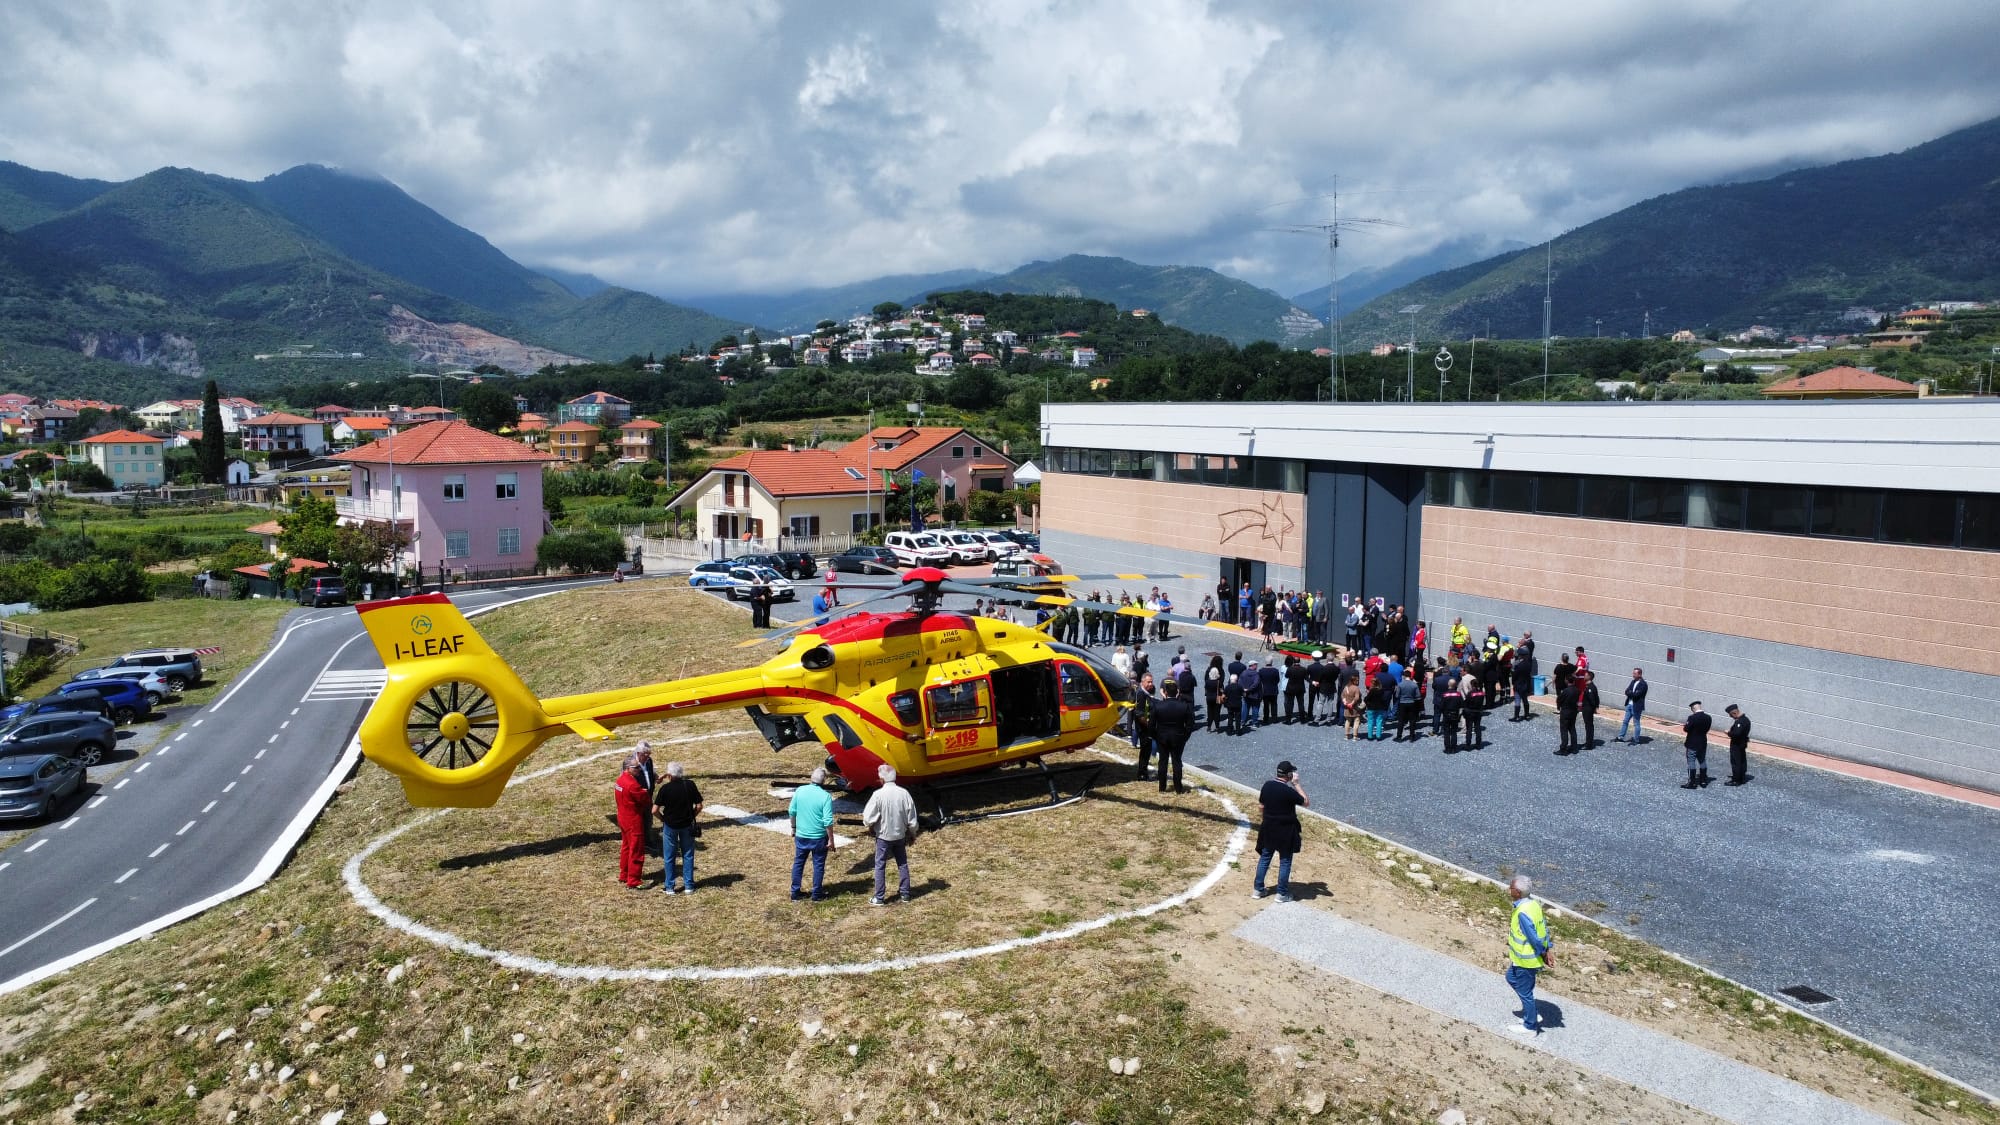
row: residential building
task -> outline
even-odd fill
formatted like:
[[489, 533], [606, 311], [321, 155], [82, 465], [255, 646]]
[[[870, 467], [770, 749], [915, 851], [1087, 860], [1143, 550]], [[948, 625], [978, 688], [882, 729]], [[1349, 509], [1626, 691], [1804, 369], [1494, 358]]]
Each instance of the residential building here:
[[[1386, 599], [1441, 631], [1453, 619], [1536, 636], [1545, 656], [1584, 643], [1599, 669], [1646, 669], [1653, 715], [1684, 715], [1689, 701], [1738, 702], [1772, 743], [2000, 792], [2000, 751], [1990, 733], [2000, 681], [2000, 567], [2000, 401], [1935, 399], [1814, 402], [1329, 404], [1232, 402], [1221, 426], [1213, 403], [1050, 404], [1043, 408], [1042, 544], [1067, 570], [1201, 574], [1158, 583], [1180, 604], [1195, 604], [1220, 581]], [[1589, 434], [1590, 455], [1578, 457], [1577, 434]]]
[[614, 426], [632, 416], [630, 401], [604, 391], [595, 391], [577, 397], [559, 406], [557, 422], [562, 423], [577, 421], [590, 423], [600, 426]]
[[863, 465], [842, 451], [806, 449], [749, 451], [719, 462], [689, 486], [675, 503], [694, 510], [698, 537], [719, 544], [739, 544], [744, 541], [770, 545], [784, 539], [863, 531], [880, 520], [881, 482], [871, 480]]
[[1903, 324], [1913, 326], [1935, 326], [1941, 324], [1945, 319], [1943, 313], [1936, 309], [1930, 308], [1919, 308], [1901, 314], [1897, 319]]
[[48, 442], [60, 440], [69, 423], [79, 416], [77, 411], [55, 406], [28, 407], [24, 412], [17, 432], [19, 440], [26, 442]]
[[920, 471], [939, 485], [941, 499], [954, 500], [973, 490], [1004, 491], [1014, 488], [1014, 462], [995, 445], [958, 426], [912, 427], [882, 426], [843, 446], [839, 451], [851, 463], [864, 466], [874, 473]]
[[279, 495], [283, 502], [290, 503], [302, 495], [309, 495], [322, 499], [335, 500], [350, 493], [351, 470], [345, 467], [291, 471], [278, 474], [277, 482]]
[[1840, 366], [1796, 378], [1778, 381], [1762, 388], [1761, 394], [1767, 398], [1780, 399], [1844, 399], [1917, 398], [1921, 392], [1915, 384], [1848, 366]]
[[808, 366], [826, 366], [830, 364], [831, 353], [828, 348], [816, 345], [805, 348], [801, 354], [802, 364]]
[[541, 449], [547, 444], [547, 432], [550, 424], [544, 415], [531, 412], [522, 412], [513, 431], [514, 438], [530, 448]]
[[327, 404], [314, 409], [312, 416], [328, 428], [329, 432], [336, 423], [353, 413], [349, 408], [335, 404]]
[[666, 460], [664, 445], [667, 428], [661, 423], [650, 419], [640, 418], [625, 422], [619, 427], [618, 462], [632, 464]]
[[397, 428], [385, 417], [353, 413], [333, 424], [333, 441], [344, 445], [374, 440], [387, 436], [395, 432]]
[[134, 413], [150, 430], [200, 429], [202, 403], [200, 399], [159, 400], [139, 408]]
[[319, 455], [328, 448], [324, 424], [315, 419], [288, 413], [267, 413], [246, 420], [241, 424], [242, 448], [248, 452], [264, 452], [280, 460]]
[[969, 365], [977, 367], [994, 367], [998, 365], [998, 360], [992, 355], [982, 351], [971, 355], [968, 359]]
[[533, 568], [537, 546], [546, 528], [540, 468], [550, 457], [460, 421], [421, 424], [334, 457], [352, 467], [349, 494], [335, 501], [342, 522], [395, 522], [410, 540], [401, 562], [428, 575], [438, 571], [523, 570]]
[[549, 439], [549, 451], [561, 462], [569, 465], [588, 463], [596, 451], [601, 435], [600, 427], [581, 421], [567, 421], [551, 427], [547, 431]]
[[420, 424], [425, 422], [457, 420], [458, 416], [455, 412], [442, 406], [427, 405], [407, 409], [406, 413], [410, 424]]
[[86, 459], [106, 474], [116, 487], [138, 486], [159, 487], [164, 483], [163, 452], [167, 442], [158, 436], [120, 429], [84, 439], [70, 446], [71, 457]]
[[1079, 347], [1072, 350], [1070, 360], [1072, 366], [1078, 368], [1087, 368], [1092, 366], [1097, 362], [1098, 354], [1094, 348], [1086, 347]]
[[929, 370], [936, 371], [951, 371], [954, 367], [954, 358], [951, 352], [944, 350], [932, 352], [928, 357], [926, 363]]

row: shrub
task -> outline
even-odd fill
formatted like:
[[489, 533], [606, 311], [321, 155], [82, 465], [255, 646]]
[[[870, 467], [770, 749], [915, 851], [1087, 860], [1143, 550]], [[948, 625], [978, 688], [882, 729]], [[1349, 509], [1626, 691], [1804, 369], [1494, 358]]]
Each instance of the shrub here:
[[985, 525], [1011, 522], [1011, 512], [1003, 492], [979, 490], [969, 494], [966, 507], [969, 518], [973, 523]]
[[38, 586], [35, 603], [40, 609], [52, 611], [149, 600], [151, 589], [146, 572], [127, 559], [100, 559], [81, 563], [47, 573]]
[[82, 562], [96, 554], [92, 542], [86, 535], [76, 532], [65, 532], [44, 536], [35, 542], [32, 549], [36, 557], [55, 566], [67, 566]]
[[537, 546], [537, 565], [545, 569], [583, 572], [611, 570], [625, 558], [625, 546], [619, 534], [609, 529], [597, 528], [545, 536]]
[[0, 566], [0, 603], [34, 602], [43, 579], [51, 572], [51, 568], [39, 560], [29, 560], [19, 563]]
[[36, 683], [54, 673], [62, 657], [51, 650], [26, 654], [12, 661], [5, 673], [5, 689], [0, 694], [10, 699], [28, 685]]
[[948, 524], [955, 524], [964, 520], [965, 516], [965, 506], [958, 501], [954, 500], [944, 502], [941, 507], [940, 516]]
[[19, 553], [30, 550], [40, 536], [39, 530], [24, 523], [0, 523], [0, 552]]

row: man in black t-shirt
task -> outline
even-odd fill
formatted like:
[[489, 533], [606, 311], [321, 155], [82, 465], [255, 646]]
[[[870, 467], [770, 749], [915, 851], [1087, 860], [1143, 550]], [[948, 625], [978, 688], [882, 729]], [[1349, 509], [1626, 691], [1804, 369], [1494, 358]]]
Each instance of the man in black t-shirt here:
[[[682, 882], [688, 894], [695, 892], [694, 859], [697, 817], [703, 806], [702, 795], [694, 782], [686, 777], [684, 764], [675, 760], [666, 766], [667, 781], [658, 788], [653, 801], [662, 822], [662, 845], [666, 868], [661, 881], [663, 891], [670, 894], [680, 894]], [[675, 870], [678, 859], [681, 870]]]
[[1266, 894], [1264, 883], [1274, 853], [1279, 857], [1276, 891], [1279, 902], [1292, 902], [1289, 885], [1292, 860], [1302, 843], [1302, 829], [1296, 809], [1309, 806], [1309, 800], [1300, 785], [1296, 768], [1287, 760], [1278, 764], [1275, 778], [1264, 783], [1259, 798], [1263, 813], [1256, 844], [1259, 857], [1253, 883], [1253, 898], [1262, 899]]

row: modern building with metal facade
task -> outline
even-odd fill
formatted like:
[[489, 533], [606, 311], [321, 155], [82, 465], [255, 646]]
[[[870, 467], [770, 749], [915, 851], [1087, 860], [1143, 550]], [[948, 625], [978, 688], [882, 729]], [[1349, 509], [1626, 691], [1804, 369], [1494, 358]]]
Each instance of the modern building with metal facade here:
[[1735, 402], [1668, 404], [1057, 404], [1044, 407], [1043, 547], [1071, 572], [1187, 572], [1203, 579], [1159, 582], [1190, 615], [1219, 580], [1389, 599], [1442, 633], [1459, 616], [1480, 636], [1489, 622], [1514, 637], [1532, 629], [1544, 672], [1558, 652], [1585, 645], [1609, 705], [1634, 666], [1646, 668], [1652, 716], [1680, 716], [1698, 698], [1713, 712], [1734, 701], [1752, 715], [1761, 739], [2000, 792], [2000, 401], [1935, 400], [1825, 403]]

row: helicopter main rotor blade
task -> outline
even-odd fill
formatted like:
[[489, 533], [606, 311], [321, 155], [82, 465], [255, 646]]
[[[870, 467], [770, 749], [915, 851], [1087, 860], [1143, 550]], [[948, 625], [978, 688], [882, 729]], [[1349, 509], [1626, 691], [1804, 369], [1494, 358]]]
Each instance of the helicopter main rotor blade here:
[[1206, 575], [1179, 573], [1097, 573], [1093, 574], [1054, 574], [1043, 576], [966, 576], [953, 580], [968, 583], [984, 585], [1003, 585], [1011, 583], [1069, 583], [1091, 581], [1143, 581], [1181, 579], [1205, 579]]
[[1055, 595], [1040, 595], [1030, 600], [1043, 604], [1072, 606], [1081, 610], [1093, 610], [1202, 627], [1253, 637], [1260, 635], [1254, 630], [1218, 621], [1147, 609], [1141, 606], [1122, 605], [1075, 598], [1067, 598]]
[[[753, 647], [768, 641], [781, 639], [802, 631], [821, 626], [833, 619], [834, 614], [830, 613], [824, 617], [810, 617], [804, 621], [779, 629], [764, 633], [738, 644], [738, 648]], [[889, 589], [884, 593], [850, 605], [836, 607], [842, 615], [875, 603], [913, 595], [927, 588], [928, 583], [913, 582]]]

